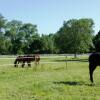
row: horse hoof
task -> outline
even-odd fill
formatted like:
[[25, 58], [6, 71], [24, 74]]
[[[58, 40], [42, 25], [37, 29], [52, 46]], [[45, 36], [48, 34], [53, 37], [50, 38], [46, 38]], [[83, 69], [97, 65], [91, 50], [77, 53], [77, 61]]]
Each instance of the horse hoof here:
[[94, 83], [92, 83], [88, 86], [95, 86], [97, 84], [93, 82]]

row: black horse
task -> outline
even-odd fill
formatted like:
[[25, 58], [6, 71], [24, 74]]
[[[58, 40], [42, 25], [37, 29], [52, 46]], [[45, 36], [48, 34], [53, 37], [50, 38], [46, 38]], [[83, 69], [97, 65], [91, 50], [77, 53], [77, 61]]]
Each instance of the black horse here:
[[22, 63], [22, 67], [26, 66], [25, 65], [26, 62], [30, 68], [31, 66], [31, 62], [34, 61], [35, 61], [35, 64], [39, 63], [37, 64], [39, 64], [40, 59], [39, 55], [37, 58], [35, 55], [27, 55], [25, 56], [19, 56], [15, 59], [14, 64], [15, 67], [18, 67], [18, 64], [21, 63]]
[[90, 79], [93, 84], [93, 73], [96, 67], [100, 65], [100, 53], [92, 53], [89, 57], [89, 69]]

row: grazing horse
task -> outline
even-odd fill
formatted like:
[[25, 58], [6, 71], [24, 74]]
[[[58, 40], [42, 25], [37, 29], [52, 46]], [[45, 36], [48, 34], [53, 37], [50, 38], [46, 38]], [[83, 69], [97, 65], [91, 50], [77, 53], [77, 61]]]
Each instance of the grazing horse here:
[[93, 84], [93, 73], [96, 67], [99, 66], [100, 66], [100, 53], [92, 53], [89, 57], [89, 69], [90, 79]]
[[18, 67], [18, 64], [21, 63], [22, 63], [22, 67], [26, 66], [25, 65], [26, 62], [30, 68], [31, 66], [31, 62], [34, 61], [35, 61], [36, 66], [38, 64], [39, 64], [40, 59], [39, 55], [37, 58], [35, 55], [28, 55], [24, 56], [19, 56], [15, 59], [14, 63], [15, 67]]

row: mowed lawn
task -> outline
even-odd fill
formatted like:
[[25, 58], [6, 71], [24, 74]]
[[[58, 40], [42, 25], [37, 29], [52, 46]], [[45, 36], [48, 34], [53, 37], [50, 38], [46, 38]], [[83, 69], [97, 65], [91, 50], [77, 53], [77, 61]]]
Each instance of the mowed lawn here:
[[[97, 85], [91, 85], [89, 78], [88, 62], [82, 61], [71, 61], [67, 62], [67, 67], [65, 62], [65, 57], [60, 58], [62, 57], [61, 56], [53, 57], [53, 56], [49, 59], [50, 58], [46, 58], [43, 55], [44, 59], [42, 58], [39, 66], [36, 67], [33, 62], [31, 68], [28, 68], [27, 65], [23, 68], [22, 69], [20, 65], [18, 68], [13, 67], [13, 65], [6, 65], [9, 64], [13, 64], [14, 60], [15, 59], [0, 59], [0, 100], [100, 100], [100, 69], [98, 66], [94, 73], [94, 80], [96, 84]], [[81, 57], [81, 56], [77, 59], [82, 59], [86, 58], [87, 60], [87, 57]], [[73, 60], [72, 56], [66, 59]]]

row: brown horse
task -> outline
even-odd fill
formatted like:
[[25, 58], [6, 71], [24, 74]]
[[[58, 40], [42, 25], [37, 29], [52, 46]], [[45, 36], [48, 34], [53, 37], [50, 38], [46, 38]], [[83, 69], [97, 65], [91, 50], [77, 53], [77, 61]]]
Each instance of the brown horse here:
[[38, 65], [40, 60], [40, 56], [36, 57], [35, 55], [27, 55], [25, 56], [19, 56], [15, 59], [14, 64], [15, 67], [18, 67], [18, 64], [21, 63], [22, 63], [22, 67], [26, 66], [25, 65], [26, 62], [30, 68], [31, 66], [31, 62], [34, 61], [35, 61], [35, 64]]
[[90, 79], [93, 84], [93, 73], [96, 67], [99, 66], [100, 66], [100, 53], [92, 53], [89, 57], [89, 69]]

